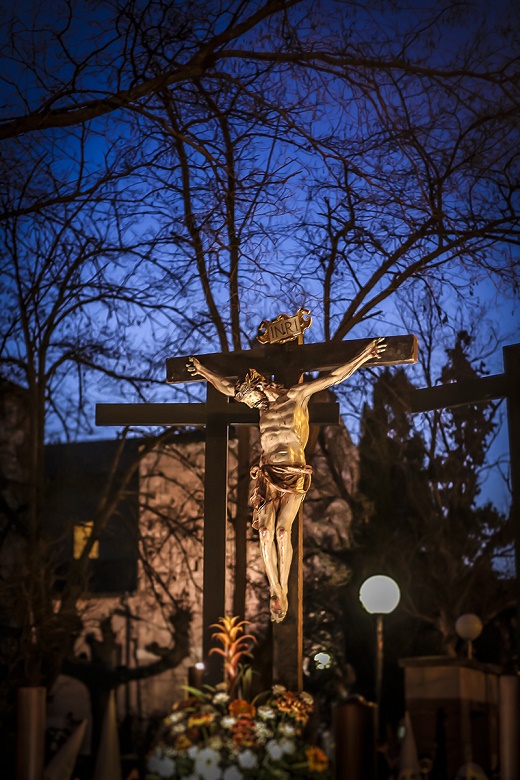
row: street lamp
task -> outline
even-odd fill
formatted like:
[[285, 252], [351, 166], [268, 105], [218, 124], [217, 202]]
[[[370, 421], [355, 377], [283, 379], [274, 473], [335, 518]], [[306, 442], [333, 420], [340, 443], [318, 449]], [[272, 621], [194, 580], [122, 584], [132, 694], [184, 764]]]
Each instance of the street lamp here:
[[462, 615], [458, 618], [455, 624], [456, 633], [457, 633], [459, 637], [467, 642], [467, 655], [468, 659], [472, 659], [473, 655], [473, 641], [479, 637], [483, 628], [482, 620], [475, 614], [470, 613]]
[[362, 604], [366, 611], [376, 616], [376, 702], [378, 707], [380, 713], [383, 668], [383, 615], [391, 613], [398, 605], [400, 598], [400, 592], [397, 583], [389, 577], [384, 575], [376, 575], [367, 579], [360, 588], [359, 597]]

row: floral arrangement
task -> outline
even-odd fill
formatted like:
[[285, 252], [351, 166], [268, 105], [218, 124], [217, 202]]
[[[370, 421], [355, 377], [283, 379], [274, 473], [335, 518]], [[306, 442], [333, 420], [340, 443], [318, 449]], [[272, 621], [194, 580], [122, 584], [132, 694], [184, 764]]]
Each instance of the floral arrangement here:
[[222, 618], [217, 638], [223, 646], [218, 652], [224, 657], [226, 680], [216, 688], [204, 685], [204, 690], [188, 688], [189, 697], [173, 706], [172, 712], [165, 720], [163, 731], [148, 761], [146, 780], [280, 780], [327, 780], [330, 776], [328, 758], [320, 748], [305, 742], [304, 730], [313, 708], [313, 698], [307, 693], [294, 694], [278, 684], [271, 691], [250, 702], [243, 696], [244, 684], [249, 668], [240, 667], [239, 658], [246, 654], [243, 632], [243, 623], [238, 623], [236, 618]]
[[166, 719], [164, 733], [149, 759], [147, 780], [242, 780], [250, 777], [256, 780], [292, 780], [301, 779], [324, 780], [329, 777], [327, 756], [319, 747], [304, 744], [303, 731], [313, 707], [312, 697], [307, 693], [295, 694], [280, 686], [274, 686], [265, 704], [257, 706], [242, 699], [233, 699], [224, 691], [199, 692], [174, 706], [172, 714]]

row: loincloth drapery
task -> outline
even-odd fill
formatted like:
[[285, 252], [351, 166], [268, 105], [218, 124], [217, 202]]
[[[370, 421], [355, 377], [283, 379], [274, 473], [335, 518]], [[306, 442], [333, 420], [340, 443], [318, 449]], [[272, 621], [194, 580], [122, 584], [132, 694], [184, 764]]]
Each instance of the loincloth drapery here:
[[259, 464], [251, 468], [250, 473], [251, 477], [254, 481], [254, 487], [250, 499], [253, 509], [253, 519], [252, 524], [254, 528], [258, 529], [258, 517], [259, 511], [274, 500], [273, 490], [281, 494], [288, 493], [300, 495], [302, 501], [310, 487], [313, 468], [309, 465], [299, 467], [287, 464]]

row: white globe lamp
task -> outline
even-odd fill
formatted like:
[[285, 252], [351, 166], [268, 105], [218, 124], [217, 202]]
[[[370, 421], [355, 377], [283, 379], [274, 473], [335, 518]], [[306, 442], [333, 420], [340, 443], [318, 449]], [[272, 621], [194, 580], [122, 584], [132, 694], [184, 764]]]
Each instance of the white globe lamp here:
[[396, 582], [390, 577], [383, 575], [376, 575], [367, 579], [360, 588], [359, 597], [362, 604], [369, 613], [378, 615], [388, 614], [394, 611], [400, 600], [400, 591]]

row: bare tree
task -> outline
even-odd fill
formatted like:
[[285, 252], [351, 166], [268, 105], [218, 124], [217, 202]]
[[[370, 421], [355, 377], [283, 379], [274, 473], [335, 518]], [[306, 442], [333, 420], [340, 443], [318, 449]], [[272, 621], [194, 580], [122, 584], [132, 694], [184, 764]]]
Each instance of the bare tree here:
[[[52, 683], [72, 649], [82, 623], [79, 602], [87, 586], [90, 553], [112, 517], [142, 459], [169, 435], [168, 430], [147, 436], [134, 459], [121, 470], [120, 463], [127, 431], [123, 435], [92, 520], [92, 532], [78, 558], [73, 560], [62, 589], [56, 587], [57, 567], [61, 562], [54, 551], [45, 512], [46, 492], [45, 443], [60, 438], [71, 441], [92, 431], [92, 401], [85, 398], [95, 385], [98, 392], [124, 386], [141, 396], [154, 382], [149, 372], [150, 358], [129, 345], [128, 335], [136, 320], [142, 323], [161, 307], [152, 293], [153, 279], [149, 274], [145, 290], [140, 272], [150, 253], [150, 239], [132, 227], [135, 215], [129, 195], [124, 199], [117, 194], [119, 179], [107, 175], [104, 184], [98, 181], [93, 192], [72, 198], [59, 198], [59, 181], [55, 182], [57, 197], [26, 213], [16, 209], [3, 222], [1, 262], [5, 305], [2, 310], [2, 374], [17, 382], [21, 409], [20, 430], [11, 432], [14, 437], [25, 436], [16, 501], [3, 501], [8, 511], [2, 513], [2, 557], [12, 557], [7, 570], [3, 569], [2, 600], [8, 622], [21, 633], [18, 650], [7, 664], [15, 663], [11, 673], [32, 683]], [[171, 608], [172, 628], [186, 633], [184, 614], [178, 603]], [[188, 636], [177, 636], [177, 645], [168, 658], [173, 662], [186, 653]]]
[[[456, 5], [439, 10], [428, 4], [405, 18], [390, 3], [375, 11], [344, 3], [313, 8], [304, 2], [268, 2], [253, 8], [245, 2], [224, 8], [215, 3], [176, 7], [175, 16], [164, 3], [106, 4], [102, 28], [74, 57], [69, 42], [75, 22], [73, 11], [63, 29], [42, 29], [40, 49], [20, 63], [22, 29], [13, 22], [7, 50], [41, 87], [37, 91], [11, 95], [21, 115], [5, 119], [4, 134], [25, 143], [23, 133], [82, 126], [128, 140], [127, 157], [138, 154], [150, 162], [149, 187], [140, 204], [171, 242], [158, 262], [169, 280], [183, 273], [187, 290], [199, 289], [197, 312], [180, 304], [174, 313], [184, 332], [214, 331], [221, 348], [237, 348], [257, 297], [276, 288], [276, 305], [308, 297], [315, 302], [325, 337], [338, 339], [392, 305], [397, 296], [419, 283], [439, 295], [439, 284], [460, 276], [468, 286], [490, 273], [509, 287], [518, 283], [510, 249], [518, 242], [516, 119], [518, 102], [515, 26], [494, 28], [491, 11], [472, 18], [470, 11]], [[62, 66], [49, 73], [50, 56]], [[99, 20], [94, 16], [89, 20], [94, 31]]]

